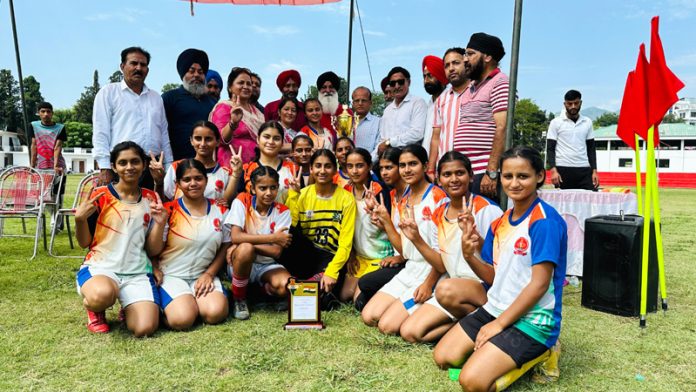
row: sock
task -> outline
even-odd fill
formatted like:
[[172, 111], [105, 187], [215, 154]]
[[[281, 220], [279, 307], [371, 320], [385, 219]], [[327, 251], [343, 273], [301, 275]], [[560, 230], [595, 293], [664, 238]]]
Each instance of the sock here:
[[232, 292], [234, 300], [246, 300], [246, 295], [247, 287], [249, 279], [248, 277], [243, 278], [233, 273], [232, 278]]
[[319, 272], [307, 280], [312, 281], [320, 281], [322, 278], [324, 274], [324, 272]]

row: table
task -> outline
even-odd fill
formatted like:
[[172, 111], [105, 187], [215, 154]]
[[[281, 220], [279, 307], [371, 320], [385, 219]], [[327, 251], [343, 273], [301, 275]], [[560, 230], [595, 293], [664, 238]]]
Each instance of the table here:
[[597, 192], [582, 190], [556, 190], [544, 189], [539, 191], [539, 196], [546, 202], [555, 208], [563, 217], [567, 224], [568, 236], [567, 265], [567, 275], [583, 276], [584, 227], [586, 219], [598, 215], [619, 215], [623, 209], [623, 214], [637, 214], [637, 202], [635, 193]]

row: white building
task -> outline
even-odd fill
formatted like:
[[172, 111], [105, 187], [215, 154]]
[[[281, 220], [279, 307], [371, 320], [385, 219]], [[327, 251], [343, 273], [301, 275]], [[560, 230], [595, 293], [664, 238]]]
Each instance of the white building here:
[[672, 106], [668, 112], [668, 114], [672, 114], [678, 118], [682, 119], [688, 124], [692, 125], [696, 125], [696, 98], [682, 98]]
[[[0, 131], [0, 168], [4, 168], [10, 166], [29, 166], [29, 147], [21, 145], [16, 133]], [[86, 173], [95, 169], [97, 166], [92, 156], [92, 148], [81, 148], [63, 147], [63, 156], [66, 162], [67, 169], [73, 173]]]

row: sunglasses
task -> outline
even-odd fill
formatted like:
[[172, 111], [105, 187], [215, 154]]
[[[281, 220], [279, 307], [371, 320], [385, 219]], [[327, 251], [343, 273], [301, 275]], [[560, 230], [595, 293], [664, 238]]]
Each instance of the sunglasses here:
[[398, 79], [396, 80], [390, 80], [388, 84], [392, 87], [396, 87], [398, 85], [405, 85], [406, 80], [404, 79]]

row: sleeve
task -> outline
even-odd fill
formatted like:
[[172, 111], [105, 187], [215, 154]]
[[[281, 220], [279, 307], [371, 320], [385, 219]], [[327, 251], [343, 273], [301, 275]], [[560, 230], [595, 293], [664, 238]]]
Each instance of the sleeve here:
[[[443, 124], [443, 120], [442, 116], [440, 103], [442, 95], [440, 95], [435, 102], [434, 109], [433, 123], [432, 125], [434, 128], [437, 127], [441, 128]], [[446, 91], [441, 94], [446, 94], [447, 92]]]
[[176, 185], [175, 173], [173, 165], [169, 165], [165, 177], [163, 181], [163, 188], [164, 196], [171, 200], [173, 199], [175, 193]]
[[592, 169], [595, 170], [597, 169], [596, 150], [594, 139], [590, 139], [586, 141], [586, 146], [589, 164]]
[[551, 262], [557, 266], [561, 260], [561, 253], [562, 245], [566, 228], [561, 226], [557, 221], [546, 218], [537, 221], [531, 224], [529, 232], [531, 245], [531, 264], [534, 265], [544, 262]]
[[164, 163], [166, 166], [170, 165], [173, 161], [173, 154], [170, 142], [168, 127], [168, 121], [167, 119], [163, 101], [159, 101], [163, 103], [162, 104], [160, 113], [159, 124], [159, 129], [161, 145], [159, 146], [164, 153]]
[[291, 226], [297, 226], [299, 222], [299, 216], [300, 194], [292, 189], [289, 189], [287, 198], [285, 203], [291, 212]]
[[432, 249], [436, 251], [436, 252], [440, 252], [439, 243], [439, 237], [438, 232], [439, 220], [433, 219], [433, 221], [428, 234], [429, 236], [429, 241], [425, 241], [431, 244]]
[[285, 227], [290, 228], [292, 223], [292, 218], [290, 209], [287, 209], [278, 215], [276, 226], [277, 228], [281, 228]]
[[231, 242], [231, 226], [227, 224], [226, 225], [227, 219], [227, 217], [231, 215], [231, 211], [228, 211], [223, 214], [223, 222], [225, 222], [226, 223], [222, 225], [222, 243], [227, 243]]
[[556, 153], [557, 141], [554, 139], [548, 139], [547, 142], [547, 167], [552, 168], [556, 167]]
[[493, 253], [494, 233], [491, 226], [485, 237], [484, 243], [481, 252], [481, 259], [488, 264], [493, 265], [494, 260], [493, 259]]
[[409, 125], [407, 129], [400, 129], [398, 135], [393, 137], [390, 141], [390, 144], [394, 146], [404, 146], [416, 143], [424, 139], [425, 125], [427, 114], [427, 105], [423, 99], [415, 97], [413, 97], [413, 105]]
[[487, 238], [490, 228], [493, 222], [498, 219], [503, 214], [502, 210], [498, 206], [493, 204], [489, 204], [489, 205], [481, 209], [475, 216], [475, 223], [479, 230], [479, 233], [483, 233], [487, 236], [483, 238]]
[[97, 163], [100, 169], [110, 168], [109, 159], [111, 139], [111, 108], [110, 110], [106, 89], [102, 88], [95, 96], [93, 108], [93, 131], [92, 135], [93, 155], [94, 159]]
[[503, 112], [508, 110], [508, 97], [509, 83], [507, 78], [500, 78], [494, 87], [492, 91], [490, 96], [492, 109], [493, 113]]
[[343, 218], [341, 222], [341, 228], [338, 240], [338, 248], [332, 260], [328, 265], [325, 271], [326, 275], [338, 280], [339, 272], [349, 258], [352, 247], [355, 227], [356, 208], [356, 204], [351, 194], [351, 198], [344, 198], [343, 214]]
[[[215, 124], [221, 132], [224, 127], [229, 123], [230, 119], [230, 115], [229, 106], [223, 103], [217, 103], [214, 107], [209, 116], [209, 120]], [[229, 144], [229, 141], [225, 141], [224, 140], [225, 144]]]
[[246, 209], [244, 205], [241, 200], [235, 199], [232, 203], [231, 207], [225, 219], [224, 224], [231, 232], [231, 226], [236, 226], [245, 229]]
[[555, 119], [550, 122], [549, 127], [547, 131], [547, 135], [546, 136], [547, 140], [557, 140], [558, 136], [558, 123]]
[[380, 142], [380, 133], [379, 129], [381, 121], [381, 117], [377, 116], [375, 116], [375, 124], [373, 125], [374, 129], [374, 138], [372, 141], [372, 147], [373, 145], [375, 150], [371, 151], [373, 159], [373, 162], [377, 161], [377, 153], [376, 155], [377, 147]]
[[35, 138], [33, 124], [34, 123], [30, 124], [26, 132], [26, 137], [29, 144], [31, 144], [31, 139]]
[[67, 141], [67, 128], [64, 124], [57, 138], [62, 141], [65, 142]]

